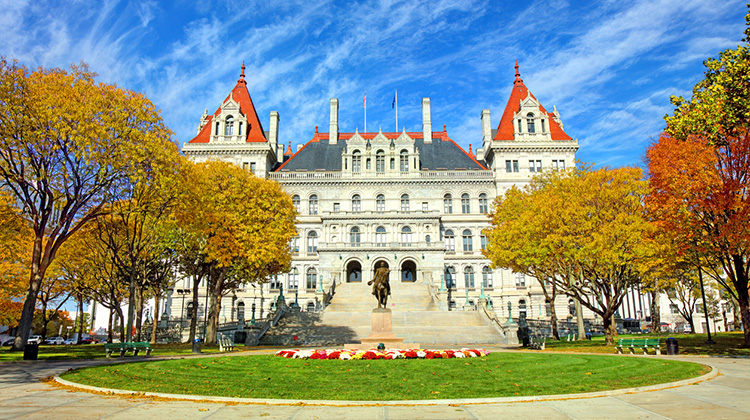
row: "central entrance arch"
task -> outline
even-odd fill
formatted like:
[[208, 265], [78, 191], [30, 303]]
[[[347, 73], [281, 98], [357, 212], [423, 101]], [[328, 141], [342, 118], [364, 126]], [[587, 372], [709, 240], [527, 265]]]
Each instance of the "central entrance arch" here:
[[350, 261], [347, 265], [347, 271], [346, 282], [362, 282], [362, 269], [361, 264], [357, 261]]
[[410, 260], [404, 260], [401, 265], [401, 282], [416, 282], [416, 265], [414, 261]]

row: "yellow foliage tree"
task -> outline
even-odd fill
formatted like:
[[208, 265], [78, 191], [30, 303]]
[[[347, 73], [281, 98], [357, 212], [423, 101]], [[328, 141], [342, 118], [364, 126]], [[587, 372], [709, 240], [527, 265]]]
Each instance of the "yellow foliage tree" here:
[[193, 167], [188, 185], [189, 189], [178, 215], [178, 222], [192, 246], [193, 256], [187, 263], [192, 267], [185, 271], [196, 272], [202, 269], [208, 278], [209, 298], [209, 313], [206, 337], [208, 343], [214, 342], [221, 306], [221, 297], [245, 283], [264, 282], [274, 275], [288, 271], [291, 261], [289, 242], [296, 233], [295, 221], [296, 211], [289, 196], [282, 191], [278, 183], [255, 177], [249, 172], [229, 163], [221, 162], [198, 163]]
[[488, 231], [489, 245], [485, 253], [495, 266], [533, 275], [539, 279], [547, 279], [564, 293], [578, 299], [581, 304], [602, 318], [607, 342], [611, 344], [617, 331], [613, 319], [627, 290], [639, 282], [640, 269], [647, 260], [653, 257], [653, 243], [648, 238], [653, 228], [645, 217], [642, 201], [647, 187], [640, 170], [635, 168], [603, 169], [573, 168], [566, 171], [550, 171], [535, 178], [522, 190], [514, 188], [497, 198], [491, 217], [492, 228]]
[[32, 71], [21, 65], [0, 58], [0, 179], [23, 208], [23, 216], [29, 221], [33, 231], [33, 242], [30, 249], [30, 274], [18, 334], [13, 348], [17, 350], [24, 348], [30, 329], [37, 295], [46, 272], [62, 244], [79, 229], [104, 213], [106, 204], [117, 199], [137, 180], [150, 177], [155, 169], [172, 163], [165, 159], [165, 151], [177, 149], [171, 141], [171, 133], [164, 125], [157, 109], [141, 94], [94, 81], [95, 75], [84, 65], [72, 66], [70, 70], [40, 68]]

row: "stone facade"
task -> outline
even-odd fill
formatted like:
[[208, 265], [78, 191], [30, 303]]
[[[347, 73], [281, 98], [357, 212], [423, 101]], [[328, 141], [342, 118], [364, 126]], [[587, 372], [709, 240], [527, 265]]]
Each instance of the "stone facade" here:
[[[490, 110], [481, 111], [482, 147], [466, 152], [449, 137], [445, 125], [442, 131], [433, 131], [429, 98], [422, 99], [423, 132], [339, 132], [338, 99], [330, 99], [329, 133], [318, 132], [294, 154], [278, 140], [279, 113], [271, 112], [270, 131], [263, 131], [244, 81], [244, 71], [232, 92], [213, 115], [203, 114], [196, 137], [184, 145], [183, 152], [192, 160], [223, 159], [253, 171], [255, 175], [277, 181], [292, 198], [299, 211], [297, 239], [291, 244], [294, 253], [292, 271], [257, 287], [249, 287], [222, 301], [224, 320], [233, 321], [244, 311], [244, 318], [249, 320], [251, 303], [257, 308], [256, 318], [268, 311], [281, 286], [288, 302], [297, 293], [302, 310], [322, 309], [324, 297], [334, 284], [370, 281], [377, 265], [383, 262], [391, 269], [391, 281], [431, 283], [443, 310], [470, 310], [482, 297], [493, 303], [493, 309], [501, 318], [517, 318], [522, 311], [528, 318], [549, 319], [547, 305], [536, 280], [501, 269], [493, 269], [481, 252], [485, 245], [483, 230], [489, 226], [487, 215], [495, 198], [514, 185], [524, 185], [536, 172], [574, 166], [578, 142], [566, 134], [558, 111], [548, 112], [523, 84], [517, 69], [513, 89], [497, 129], [491, 129]], [[568, 313], [568, 299], [562, 296], [555, 303], [562, 321]], [[171, 299], [171, 318], [180, 317], [179, 293]], [[177, 284], [177, 289], [189, 289], [189, 284]]]

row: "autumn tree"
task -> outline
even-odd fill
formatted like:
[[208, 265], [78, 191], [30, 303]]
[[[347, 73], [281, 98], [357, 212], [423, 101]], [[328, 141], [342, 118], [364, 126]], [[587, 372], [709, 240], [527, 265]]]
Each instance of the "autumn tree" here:
[[255, 177], [249, 172], [227, 162], [196, 163], [192, 170], [189, 193], [177, 218], [185, 234], [188, 271], [197, 279], [206, 276], [209, 298], [208, 319], [206, 335], [206, 343], [215, 342], [222, 297], [244, 284], [263, 282], [275, 275], [288, 271], [291, 261], [289, 242], [296, 233], [295, 222], [296, 212], [289, 196], [282, 191], [278, 183]]
[[20, 210], [13, 205], [13, 197], [6, 191], [0, 189], [0, 257], [0, 301], [9, 301], [16, 298], [22, 297], [26, 287], [30, 255], [29, 251], [33, 236], [29, 223], [22, 216]]
[[[614, 317], [628, 289], [638, 284], [642, 262], [653, 257], [653, 248], [648, 238], [652, 227], [645, 217], [642, 202], [647, 187], [640, 170], [635, 168], [593, 169], [583, 167], [560, 171], [550, 171], [537, 177], [522, 190], [512, 190], [497, 199], [491, 222], [492, 228], [489, 232], [489, 246], [485, 254], [495, 266], [509, 268], [519, 272], [531, 272], [554, 283], [561, 292], [580, 300], [581, 304], [602, 318], [607, 343], [612, 345], [616, 330]], [[507, 212], [506, 205], [513, 207]]]
[[748, 294], [748, 253], [750, 243], [750, 82], [750, 13], [746, 16], [747, 26], [742, 45], [719, 53], [719, 57], [706, 60], [704, 78], [694, 87], [691, 99], [672, 97], [672, 102], [676, 107], [674, 113], [665, 117], [667, 125], [666, 132], [648, 149], [647, 158], [652, 192], [646, 201], [660, 228], [676, 238], [682, 251], [700, 256], [699, 265], [738, 302], [744, 333], [744, 346], [750, 346], [750, 298]]
[[106, 204], [119, 198], [123, 190], [139, 179], [148, 177], [154, 168], [162, 165], [165, 151], [175, 149], [170, 132], [164, 125], [156, 108], [141, 94], [121, 89], [115, 86], [95, 82], [95, 76], [85, 65], [73, 66], [69, 70], [40, 68], [32, 71], [19, 64], [0, 58], [0, 178], [7, 189], [22, 207], [23, 215], [32, 226], [33, 242], [28, 252], [30, 256], [30, 272], [19, 330], [13, 348], [17, 350], [25, 346], [32, 320], [37, 296], [46, 272], [62, 244], [79, 229], [104, 213]]

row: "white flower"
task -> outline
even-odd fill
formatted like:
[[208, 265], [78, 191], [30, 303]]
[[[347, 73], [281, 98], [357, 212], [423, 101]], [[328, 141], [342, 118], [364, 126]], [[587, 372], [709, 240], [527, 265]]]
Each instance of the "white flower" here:
[[426, 356], [426, 352], [419, 350], [421, 351], [417, 351], [416, 353], [419, 358], [424, 358]]
[[340, 360], [351, 360], [352, 356], [350, 354], [346, 353], [341, 353], [339, 357]]
[[454, 356], [457, 358], [463, 358], [465, 357], [464, 353], [463, 353], [459, 351], [458, 351], [454, 353]]

